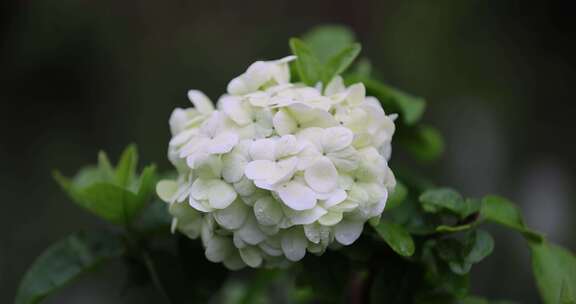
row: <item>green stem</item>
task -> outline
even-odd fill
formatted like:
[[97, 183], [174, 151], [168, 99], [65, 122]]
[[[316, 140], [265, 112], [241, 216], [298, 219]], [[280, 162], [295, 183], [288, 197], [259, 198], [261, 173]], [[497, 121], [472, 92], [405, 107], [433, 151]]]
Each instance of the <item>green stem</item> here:
[[162, 284], [156, 268], [152, 259], [148, 251], [143, 249], [142, 253], [142, 257], [145, 265], [149, 273], [152, 282], [156, 288], [167, 301], [167, 303], [171, 303], [170, 297], [169, 297], [167, 292]]

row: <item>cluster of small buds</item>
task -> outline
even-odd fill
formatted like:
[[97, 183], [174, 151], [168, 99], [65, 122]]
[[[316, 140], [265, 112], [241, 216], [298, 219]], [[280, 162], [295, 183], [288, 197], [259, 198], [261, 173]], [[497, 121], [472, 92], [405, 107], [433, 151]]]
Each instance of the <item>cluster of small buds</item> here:
[[222, 263], [230, 269], [239, 269], [247, 265], [251, 267], [278, 267], [303, 258], [307, 252], [320, 255], [328, 248], [350, 245], [359, 237], [367, 220], [381, 217], [389, 193], [395, 186], [395, 178], [388, 166], [395, 115], [386, 115], [377, 98], [365, 96], [365, 86], [360, 83], [346, 87], [339, 75], [325, 86], [310, 87], [300, 83], [291, 83], [288, 63], [296, 57], [292, 56], [274, 61], [259, 61], [252, 64], [247, 71], [230, 82], [225, 95], [221, 96], [215, 109], [212, 102], [201, 91], [191, 90], [187, 94], [194, 107], [185, 109], [176, 108], [169, 121], [173, 137], [170, 142], [168, 155], [178, 172], [177, 180], [162, 180], [157, 186], [158, 195], [169, 204], [169, 211], [173, 218], [173, 228], [193, 239], [201, 237], [208, 260]]

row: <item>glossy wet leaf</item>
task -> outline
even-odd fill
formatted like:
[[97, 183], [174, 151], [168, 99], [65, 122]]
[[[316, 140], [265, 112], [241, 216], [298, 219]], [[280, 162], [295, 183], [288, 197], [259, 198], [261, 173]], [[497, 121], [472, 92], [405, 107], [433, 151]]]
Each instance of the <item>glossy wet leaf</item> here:
[[450, 212], [462, 218], [464, 218], [480, 210], [480, 205], [481, 205], [479, 201], [472, 199], [464, 199], [459, 193], [452, 189], [446, 188], [435, 188], [427, 191], [420, 195], [419, 200], [424, 211], [431, 213], [438, 213], [444, 211]]
[[504, 198], [496, 196], [487, 196], [482, 201], [481, 215], [485, 219], [518, 231], [524, 235], [528, 239], [537, 242], [542, 242], [544, 236], [526, 227], [524, 223], [519, 210], [512, 202]]
[[415, 245], [413, 240], [410, 234], [401, 226], [392, 222], [384, 220], [381, 220], [377, 225], [373, 226], [376, 231], [386, 242], [395, 252], [402, 256], [413, 256], [415, 249]]
[[576, 302], [576, 258], [574, 254], [559, 246], [558, 246], [545, 241], [541, 243], [532, 243], [530, 247], [532, 254], [532, 268], [543, 302], [547, 304], [556, 303], [572, 303]]
[[21, 283], [15, 301], [16, 304], [29, 304], [38, 303], [46, 297], [83, 274], [93, 269], [105, 261], [122, 255], [124, 249], [121, 241], [116, 236], [105, 233], [96, 233], [76, 233], [54, 244], [44, 251], [44, 253], [38, 257], [29, 269]]

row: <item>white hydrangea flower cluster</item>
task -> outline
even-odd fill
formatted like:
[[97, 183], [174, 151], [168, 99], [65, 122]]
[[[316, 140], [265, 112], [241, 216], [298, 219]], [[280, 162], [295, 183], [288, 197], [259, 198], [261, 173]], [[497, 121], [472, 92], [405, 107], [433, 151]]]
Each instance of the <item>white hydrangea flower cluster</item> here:
[[170, 119], [170, 125], [173, 136], [169, 144], [169, 158], [178, 171], [178, 179], [161, 181], [157, 186], [158, 195], [170, 205], [169, 210], [173, 218], [173, 227], [193, 239], [201, 237], [207, 258], [214, 262], [222, 262], [230, 269], [265, 266], [270, 267], [280, 266], [302, 259], [306, 253], [321, 254], [330, 246], [350, 245], [359, 237], [367, 220], [379, 217], [384, 209], [388, 194], [395, 186], [395, 177], [386, 163], [390, 155], [395, 115], [386, 115], [377, 98], [365, 96], [365, 87], [360, 83], [347, 87], [338, 75], [325, 87], [310, 87], [300, 83], [291, 83], [288, 62], [296, 58], [291, 56], [275, 61], [258, 61], [229, 83], [226, 94], [220, 97], [215, 110], [211, 101], [201, 92], [192, 90], [187, 93], [195, 108], [175, 109]]

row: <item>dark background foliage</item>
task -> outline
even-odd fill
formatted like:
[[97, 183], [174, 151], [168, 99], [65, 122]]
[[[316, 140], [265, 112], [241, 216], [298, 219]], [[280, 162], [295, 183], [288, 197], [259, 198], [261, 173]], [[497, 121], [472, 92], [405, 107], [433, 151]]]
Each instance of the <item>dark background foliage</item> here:
[[[424, 120], [437, 126], [446, 135], [446, 153], [437, 164], [418, 164], [426, 173], [472, 197], [491, 192], [506, 195], [521, 204], [528, 224], [548, 235], [550, 239], [575, 251], [576, 227], [572, 218], [576, 211], [574, 204], [576, 175], [573, 89], [576, 78], [576, 29], [568, 2], [554, 1], [409, 0], [364, 1], [120, 1], [40, 0], [3, 2], [0, 12], [0, 96], [1, 104], [0, 181], [0, 303], [12, 301], [18, 282], [27, 266], [49, 243], [76, 229], [97, 227], [103, 224], [69, 202], [49, 175], [55, 167], [70, 175], [85, 163], [94, 162], [97, 149], [104, 149], [116, 156], [129, 141], [138, 143], [143, 160], [169, 169], [165, 154], [169, 133], [166, 121], [173, 107], [189, 105], [184, 94], [190, 88], [202, 89], [215, 100], [230, 79], [255, 60], [279, 58], [289, 53], [287, 39], [321, 23], [343, 23], [355, 29], [367, 55], [387, 82], [428, 99], [430, 108]], [[473, 270], [473, 292], [492, 298], [503, 298], [525, 303], [538, 303], [525, 243], [515, 234], [496, 229], [496, 253]], [[121, 303], [125, 275], [112, 266], [78, 282], [47, 302]], [[140, 302], [153, 299], [142, 293]], [[393, 164], [404, 156], [395, 154]]]

